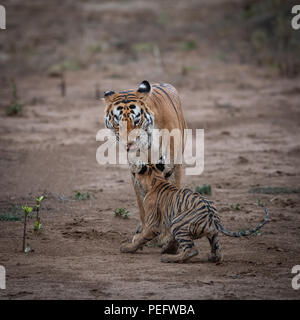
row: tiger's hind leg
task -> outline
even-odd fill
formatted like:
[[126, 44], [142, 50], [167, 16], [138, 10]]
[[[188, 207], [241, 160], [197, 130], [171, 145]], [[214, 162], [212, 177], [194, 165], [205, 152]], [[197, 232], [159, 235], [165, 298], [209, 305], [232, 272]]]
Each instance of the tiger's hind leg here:
[[217, 232], [212, 234], [207, 235], [211, 248], [211, 252], [208, 256], [208, 260], [211, 262], [218, 262], [222, 261], [223, 258], [220, 246], [218, 237], [218, 233]]
[[188, 230], [177, 230], [175, 234], [172, 232], [174, 235], [175, 240], [179, 243], [180, 253], [175, 255], [166, 255], [162, 256], [161, 261], [161, 262], [168, 263], [181, 263], [185, 262], [198, 254], [198, 250], [194, 247], [194, 243], [192, 239]]
[[[160, 252], [165, 253], [176, 254], [176, 253], [178, 249], [178, 244], [175, 242], [170, 242], [171, 236], [169, 231], [169, 227], [166, 227], [162, 229], [160, 234], [157, 238], [152, 241], [152, 243], [156, 243], [158, 246], [162, 247], [162, 251]], [[169, 177], [168, 172], [164, 172], [168, 175], [166, 177], [167, 181], [173, 184], [179, 188], [181, 183], [182, 173], [182, 165], [180, 164], [175, 164], [172, 172], [170, 176]]]

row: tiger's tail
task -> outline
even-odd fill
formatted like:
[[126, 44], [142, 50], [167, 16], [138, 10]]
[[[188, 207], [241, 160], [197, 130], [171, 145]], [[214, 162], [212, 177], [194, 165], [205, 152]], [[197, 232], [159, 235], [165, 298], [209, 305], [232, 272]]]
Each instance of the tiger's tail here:
[[222, 224], [219, 223], [217, 226], [218, 230], [227, 236], [236, 237], [248, 236], [256, 232], [260, 229], [268, 222], [269, 218], [269, 214], [267, 208], [264, 208], [265, 213], [265, 217], [263, 221], [255, 227], [251, 229], [237, 232], [233, 232], [226, 229], [225, 228]]

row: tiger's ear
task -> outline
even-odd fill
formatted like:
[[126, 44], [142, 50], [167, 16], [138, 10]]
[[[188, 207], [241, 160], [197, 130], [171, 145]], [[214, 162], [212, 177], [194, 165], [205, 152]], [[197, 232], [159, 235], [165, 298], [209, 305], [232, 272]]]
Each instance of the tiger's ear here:
[[163, 172], [165, 168], [165, 165], [162, 163], [158, 163], [157, 162], [156, 167], [159, 171]]
[[104, 100], [106, 104], [108, 104], [112, 102], [114, 97], [116, 96], [116, 93], [113, 91], [106, 91], [104, 94]]
[[143, 165], [140, 170], [139, 173], [140, 174], [144, 174], [147, 170], [147, 166], [145, 165]]
[[137, 91], [136, 94], [138, 98], [142, 100], [146, 100], [151, 91], [151, 87], [150, 83], [146, 80], [144, 80], [139, 86]]

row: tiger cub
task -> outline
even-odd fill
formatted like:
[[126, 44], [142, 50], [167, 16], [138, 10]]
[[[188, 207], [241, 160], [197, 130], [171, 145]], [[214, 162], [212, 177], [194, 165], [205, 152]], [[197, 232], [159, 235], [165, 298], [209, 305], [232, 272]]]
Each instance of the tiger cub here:
[[208, 259], [213, 262], [217, 262], [222, 260], [222, 255], [219, 243], [218, 236], [219, 231], [225, 235], [234, 237], [247, 236], [256, 232], [268, 221], [268, 212], [265, 207], [265, 217], [263, 221], [253, 229], [237, 232], [233, 232], [226, 230], [222, 224], [218, 215], [217, 210], [213, 202], [186, 188], [179, 188], [171, 184], [163, 176], [164, 164], [149, 165], [141, 164], [134, 164], [131, 169], [134, 173], [135, 177], [144, 193], [145, 225], [141, 233], [136, 235], [132, 243], [126, 243], [121, 245], [120, 251], [124, 253], [132, 253], [157, 236], [163, 228], [168, 227], [171, 232], [171, 236], [168, 242], [163, 248], [162, 253], [167, 253], [174, 252], [174, 247], [180, 249], [180, 253], [176, 254], [162, 255], [161, 262], [184, 262], [197, 255], [198, 251], [194, 246], [193, 240], [205, 236], [208, 238], [211, 248], [211, 252]]

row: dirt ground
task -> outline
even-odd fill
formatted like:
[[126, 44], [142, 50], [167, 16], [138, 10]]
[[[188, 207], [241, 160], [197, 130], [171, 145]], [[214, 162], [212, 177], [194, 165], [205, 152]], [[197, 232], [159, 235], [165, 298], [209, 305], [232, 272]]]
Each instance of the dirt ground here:
[[[17, 2], [19, 10], [6, 39], [13, 47], [14, 39], [19, 39], [17, 53], [25, 43], [35, 43], [34, 51], [27, 50], [23, 66], [19, 54], [10, 57], [9, 45], [2, 47], [0, 138], [0, 213], [4, 214], [24, 204], [33, 205], [36, 197], [42, 194], [47, 196], [42, 205], [41, 217], [44, 231], [37, 236], [33, 231], [34, 219], [30, 219], [28, 227], [30, 253], [21, 253], [23, 221], [0, 221], [0, 265], [5, 266], [7, 274], [6, 290], [0, 290], [1, 299], [299, 299], [299, 292], [291, 287], [292, 267], [300, 263], [300, 226], [299, 193], [259, 194], [248, 192], [253, 187], [278, 187], [294, 189], [299, 188], [300, 124], [300, 78], [282, 78], [274, 70], [238, 60], [233, 48], [227, 59], [221, 59], [211, 34], [193, 50], [174, 50], [182, 34], [204, 32], [201, 24], [192, 31], [188, 26], [197, 2], [191, 0], [190, 5], [182, 14], [176, 29], [160, 12], [158, 0], [151, 6], [146, 2], [116, 1], [96, 3], [91, 1], [74, 1], [79, 7], [68, 7], [68, 2], [61, 9], [70, 12], [62, 24], [58, 13], [55, 28], [46, 29], [48, 21], [58, 9], [26, 5]], [[96, 141], [96, 133], [103, 127], [104, 103], [95, 99], [95, 86], [98, 82], [101, 91], [134, 88], [144, 79], [154, 82], [169, 82], [177, 88], [181, 97], [185, 117], [189, 128], [205, 128], [205, 169], [201, 176], [184, 176], [182, 184], [194, 189], [196, 185], [210, 184], [212, 188], [211, 198], [216, 202], [223, 223], [230, 231], [255, 226], [264, 216], [263, 208], [257, 204], [261, 202], [269, 209], [270, 221], [259, 234], [248, 238], [237, 239], [221, 236], [224, 258], [222, 264], [207, 263], [208, 243], [204, 238], [196, 241], [200, 254], [185, 264], [164, 264], [160, 262], [160, 248], [147, 247], [135, 254], [121, 254], [119, 250], [121, 242], [132, 237], [140, 219], [127, 165], [99, 165], [96, 161], [96, 151], [100, 143]], [[62, 98], [59, 89], [60, 79], [50, 67], [56, 62], [55, 58], [73, 54], [81, 61], [88, 62], [85, 66], [65, 70], [67, 94]], [[164, 48], [159, 55], [138, 49], [133, 53], [127, 48], [132, 39], [122, 37], [127, 32], [134, 38], [134, 29], [139, 40], [154, 39]], [[7, 117], [3, 111], [11, 97], [10, 79], [13, 74], [17, 83], [19, 100], [24, 104], [22, 115]], [[97, 27], [103, 48], [92, 57], [84, 55], [85, 49], [96, 39]], [[39, 23], [29, 20], [22, 39], [18, 17], [27, 17], [34, 11]], [[202, 16], [209, 22], [206, 12], [215, 12], [213, 7], [227, 1], [212, 1], [211, 5], [203, 6]], [[122, 206], [131, 212], [129, 219], [115, 217], [113, 211]], [[92, 199], [74, 200], [75, 191], [90, 192]], [[162, 32], [150, 22], [157, 15], [162, 21]], [[78, 14], [80, 22], [73, 29], [69, 27]], [[174, 20], [177, 16], [178, 6], [171, 13]], [[76, 44], [81, 39], [77, 53]], [[117, 46], [112, 39], [119, 39]], [[233, 209], [238, 203], [240, 210]]]

